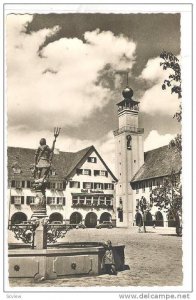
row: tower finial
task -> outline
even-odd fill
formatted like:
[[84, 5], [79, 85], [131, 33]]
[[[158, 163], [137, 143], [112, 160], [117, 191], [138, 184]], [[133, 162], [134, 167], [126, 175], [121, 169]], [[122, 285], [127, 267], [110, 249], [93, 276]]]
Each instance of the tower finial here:
[[127, 82], [126, 86], [128, 87], [128, 71], [126, 72], [127, 76]]
[[122, 93], [124, 98], [127, 99], [131, 99], [133, 95], [133, 91], [129, 86], [129, 74], [128, 70], [124, 73], [126, 73], [126, 87], [123, 91]]

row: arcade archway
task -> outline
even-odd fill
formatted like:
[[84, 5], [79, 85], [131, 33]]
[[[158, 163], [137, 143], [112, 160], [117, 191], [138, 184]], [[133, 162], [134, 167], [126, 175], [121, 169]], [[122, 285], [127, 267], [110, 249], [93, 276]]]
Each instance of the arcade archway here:
[[112, 217], [110, 213], [106, 212], [105, 212], [101, 214], [100, 219], [100, 223], [103, 223], [105, 221], [111, 221], [112, 219]]
[[141, 213], [137, 212], [135, 216], [136, 224], [136, 226], [142, 226], [142, 217]]
[[78, 212], [73, 212], [70, 217], [70, 224], [80, 224], [78, 223], [82, 222], [82, 215]]
[[152, 214], [148, 211], [146, 214], [145, 219], [145, 225], [148, 226], [152, 226], [153, 224], [152, 218]]
[[59, 213], [52, 213], [49, 218], [49, 222], [52, 223], [57, 221], [63, 223], [63, 216]]
[[168, 216], [168, 227], [176, 227], [177, 223], [175, 219], [172, 214], [173, 213], [169, 213]]
[[157, 227], [163, 227], [164, 226], [164, 222], [162, 213], [159, 211], [157, 211], [155, 215], [156, 219], [155, 224]]
[[26, 214], [25, 214], [21, 212], [16, 212], [18, 213], [13, 214], [11, 218], [11, 224], [13, 225], [17, 224], [21, 224], [22, 222], [27, 221], [27, 217]]
[[90, 212], [88, 213], [87, 214], [85, 220], [85, 226], [89, 228], [94, 228], [97, 224], [97, 216], [94, 212]]

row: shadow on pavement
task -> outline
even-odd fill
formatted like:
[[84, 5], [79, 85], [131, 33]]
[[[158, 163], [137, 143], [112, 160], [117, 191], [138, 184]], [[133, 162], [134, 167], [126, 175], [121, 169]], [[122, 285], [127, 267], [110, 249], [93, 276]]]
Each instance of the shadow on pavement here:
[[130, 270], [130, 269], [129, 265], [124, 265], [123, 271], [126, 270]]
[[178, 234], [173, 233], [175, 234], [161, 234], [161, 233], [158, 235], [165, 236], [173, 236], [180, 237], [176, 235]]

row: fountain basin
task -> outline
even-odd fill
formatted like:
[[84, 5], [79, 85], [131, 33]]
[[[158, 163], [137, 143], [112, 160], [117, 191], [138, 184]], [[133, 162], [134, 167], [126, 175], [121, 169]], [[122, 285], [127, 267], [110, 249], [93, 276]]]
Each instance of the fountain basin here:
[[[78, 243], [57, 243], [52, 245], [48, 245], [48, 249], [31, 249], [27, 247], [24, 248], [24, 244], [20, 246], [19, 244], [9, 246], [8, 256], [9, 266], [9, 278], [30, 278], [43, 277], [46, 279], [55, 279], [62, 276], [79, 275], [97, 275], [105, 273], [103, 262], [103, 258], [105, 250], [101, 243], [96, 243], [80, 242]], [[117, 271], [123, 270], [125, 261], [124, 256], [124, 245], [113, 245], [112, 248]]]

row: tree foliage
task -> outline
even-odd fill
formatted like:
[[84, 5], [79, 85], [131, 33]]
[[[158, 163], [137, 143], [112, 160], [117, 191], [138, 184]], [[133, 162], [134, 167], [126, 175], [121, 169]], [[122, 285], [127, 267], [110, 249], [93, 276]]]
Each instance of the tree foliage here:
[[162, 66], [164, 71], [165, 70], [169, 69], [173, 72], [169, 75], [168, 79], [165, 79], [163, 85], [162, 84], [162, 89], [164, 90], [168, 87], [172, 88], [171, 89], [171, 93], [175, 93], [179, 96], [177, 97], [180, 98], [182, 97], [181, 80], [181, 67], [180, 67], [178, 58], [170, 52], [163, 51], [160, 55], [160, 59], [161, 57], [164, 61], [160, 63], [160, 66]]
[[175, 174], [173, 170], [171, 174], [171, 175], [164, 178], [162, 186], [154, 188], [151, 193], [150, 196], [151, 203], [156, 206], [163, 210], [168, 214], [172, 215], [175, 220], [177, 220], [180, 214], [181, 216], [182, 212], [182, 188], [180, 180], [180, 176], [179, 174]]
[[[164, 178], [162, 185], [153, 189], [150, 195], [150, 200], [152, 204], [156, 206], [165, 211], [169, 215], [173, 217], [179, 225], [179, 219], [182, 215], [182, 187], [180, 179], [180, 174], [176, 174], [173, 170], [170, 175]], [[171, 88], [171, 93], [175, 93], [178, 95], [178, 99], [182, 97], [181, 82], [181, 70], [178, 58], [170, 52], [163, 51], [159, 56], [164, 60], [159, 65], [163, 67], [163, 71], [169, 69], [171, 72], [168, 79], [165, 79], [161, 89], [165, 90], [167, 87]], [[169, 147], [175, 148], [180, 154], [182, 150], [182, 139], [181, 134], [179, 134], [170, 142]], [[178, 122], [181, 122], [182, 116], [182, 108], [180, 103], [179, 108], [179, 112], [175, 112], [174, 118], [176, 118]]]
[[[168, 87], [172, 88], [171, 89], [171, 93], [176, 93], [178, 96], [178, 98], [182, 98], [181, 77], [181, 69], [178, 58], [170, 52], [162, 51], [161, 55], [160, 53], [160, 58], [163, 59], [163, 62], [160, 62], [160, 66], [162, 66], [164, 71], [165, 70], [169, 69], [172, 73], [170, 74], [168, 79], [165, 79], [163, 84], [162, 85], [162, 89], [164, 90]], [[182, 150], [182, 139], [181, 134], [178, 134], [176, 138], [173, 139], [170, 143], [169, 147], [175, 147], [180, 153]], [[181, 122], [182, 118], [182, 107], [180, 103], [179, 107], [179, 111], [174, 114], [174, 118], [176, 118], [178, 122]]]
[[177, 136], [175, 138], [170, 141], [169, 146], [171, 148], [175, 148], [180, 154], [182, 150], [182, 138], [181, 134], [177, 134]]

